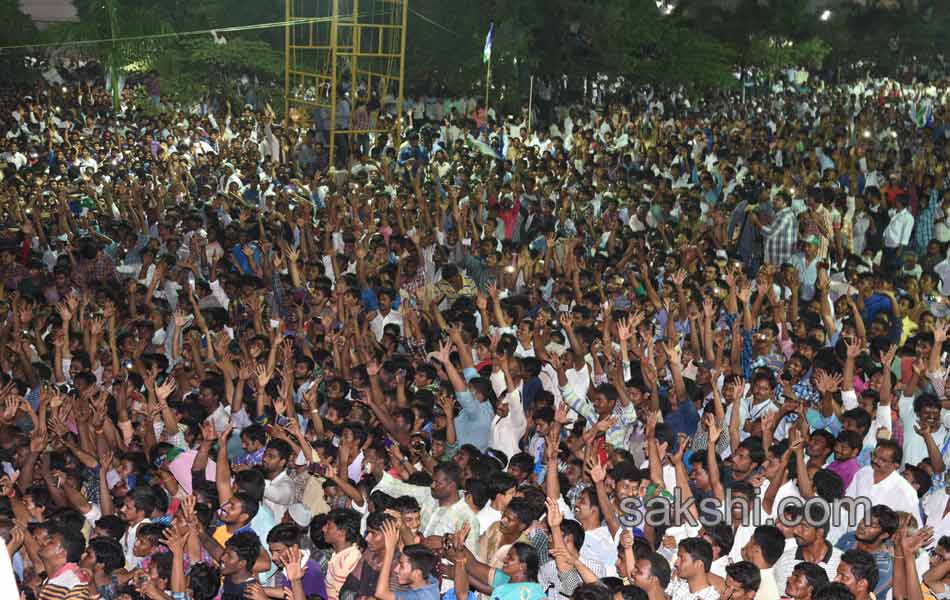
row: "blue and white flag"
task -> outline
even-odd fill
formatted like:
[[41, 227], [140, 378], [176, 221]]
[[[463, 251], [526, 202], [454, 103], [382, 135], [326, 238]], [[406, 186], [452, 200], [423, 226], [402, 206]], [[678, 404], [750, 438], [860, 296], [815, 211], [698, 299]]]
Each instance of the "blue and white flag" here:
[[483, 53], [483, 62], [487, 64], [490, 62], [491, 58], [492, 47], [494, 35], [494, 23], [492, 22], [488, 33], [486, 37], [485, 42]]

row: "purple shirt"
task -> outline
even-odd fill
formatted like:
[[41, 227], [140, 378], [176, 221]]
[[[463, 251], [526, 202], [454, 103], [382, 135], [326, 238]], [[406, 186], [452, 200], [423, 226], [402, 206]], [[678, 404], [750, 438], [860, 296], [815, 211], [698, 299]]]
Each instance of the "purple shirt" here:
[[[319, 564], [314, 559], [310, 558], [305, 564], [305, 571], [301, 582], [306, 597], [317, 596], [321, 598], [327, 598], [326, 585], [324, 575]], [[282, 588], [291, 589], [291, 583], [281, 571], [278, 574], [278, 580]]]
[[856, 472], [861, 468], [856, 458], [852, 458], [844, 461], [834, 461], [827, 466], [827, 469], [839, 475], [843, 482], [843, 489], [847, 489]]

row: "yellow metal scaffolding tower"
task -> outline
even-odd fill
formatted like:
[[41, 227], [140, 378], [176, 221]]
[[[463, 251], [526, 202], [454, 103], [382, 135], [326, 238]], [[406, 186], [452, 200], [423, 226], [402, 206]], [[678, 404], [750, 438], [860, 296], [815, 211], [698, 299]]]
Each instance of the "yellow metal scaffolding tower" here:
[[329, 121], [328, 142], [330, 165], [334, 164], [336, 147], [342, 135], [351, 141], [359, 135], [392, 131], [392, 126], [375, 121], [366, 129], [353, 129], [351, 125], [338, 127], [337, 112], [342, 102], [348, 102], [351, 115], [356, 105], [357, 91], [374, 92], [381, 104], [386, 93], [393, 94], [397, 108], [396, 127], [397, 135], [402, 120], [405, 64], [406, 30], [409, 0], [285, 0], [286, 19], [285, 36], [285, 116], [294, 107], [308, 117], [319, 115]]

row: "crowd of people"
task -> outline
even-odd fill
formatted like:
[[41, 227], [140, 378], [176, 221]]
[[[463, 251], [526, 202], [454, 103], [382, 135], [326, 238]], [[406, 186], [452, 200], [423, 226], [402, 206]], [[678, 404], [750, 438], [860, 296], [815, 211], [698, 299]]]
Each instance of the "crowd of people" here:
[[950, 400], [946, 395], [950, 278], [949, 114], [944, 86], [872, 80], [772, 93], [746, 102], [637, 88], [600, 106], [550, 106], [532, 121], [458, 103], [440, 114], [423, 107], [413, 130], [351, 140], [345, 166], [331, 164], [324, 134], [303, 120], [279, 121], [273, 110], [223, 102], [194, 110], [136, 108], [129, 100], [116, 115], [110, 94], [93, 79], [0, 88], [0, 280], [0, 571], [13, 570], [22, 597], [46, 600], [478, 600], [933, 600], [950, 598]]

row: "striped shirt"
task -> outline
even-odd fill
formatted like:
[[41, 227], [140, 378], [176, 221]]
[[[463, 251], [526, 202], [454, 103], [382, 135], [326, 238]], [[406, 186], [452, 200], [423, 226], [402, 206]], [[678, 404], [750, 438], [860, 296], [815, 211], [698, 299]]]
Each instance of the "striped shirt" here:
[[89, 595], [88, 589], [77, 565], [73, 563], [67, 563], [55, 574], [43, 583], [38, 596], [38, 600], [89, 600]]
[[331, 557], [327, 566], [326, 587], [328, 600], [339, 600], [341, 588], [349, 575], [354, 569], [363, 555], [357, 545], [353, 545], [340, 552], [335, 552]]

